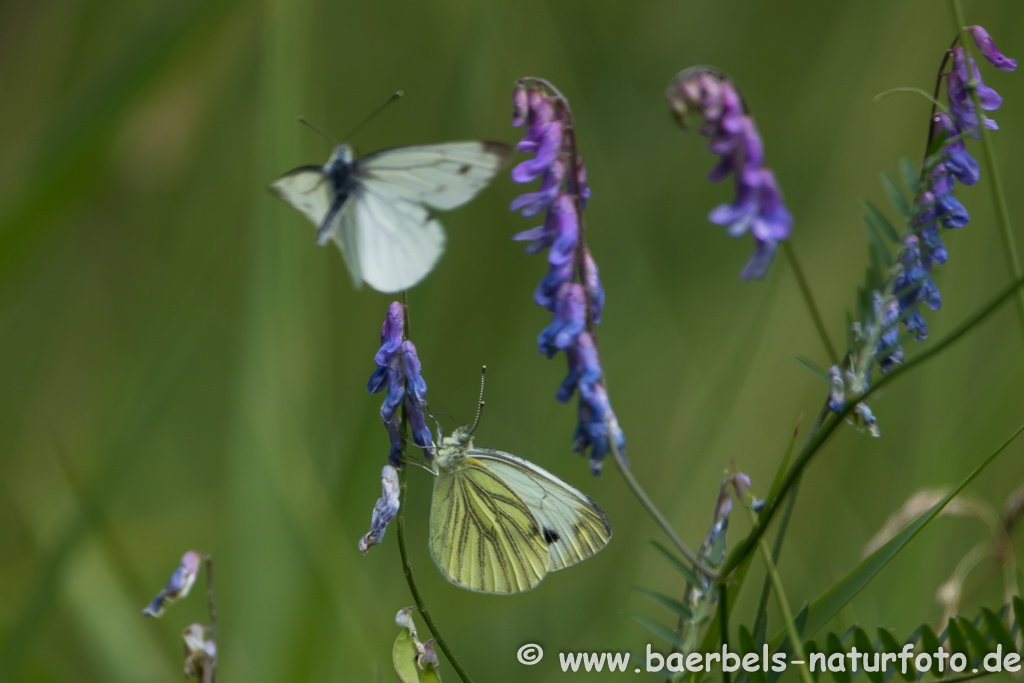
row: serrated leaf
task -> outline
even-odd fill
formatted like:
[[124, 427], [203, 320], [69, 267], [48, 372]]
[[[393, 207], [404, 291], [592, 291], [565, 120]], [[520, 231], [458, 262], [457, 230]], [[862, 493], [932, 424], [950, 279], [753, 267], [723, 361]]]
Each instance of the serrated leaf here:
[[625, 615], [632, 619], [653, 634], [663, 640], [671, 646], [679, 649], [683, 648], [680, 640], [673, 631], [664, 626], [639, 615], [627, 612]]
[[990, 645], [980, 631], [968, 620], [962, 617], [958, 617], [957, 620], [958, 625], [968, 640], [976, 656], [982, 657], [990, 652]]
[[419, 672], [416, 662], [417, 649], [412, 635], [409, 630], [403, 628], [396, 639], [393, 648], [393, 665], [401, 683], [420, 683]]
[[637, 591], [669, 609], [679, 616], [686, 620], [693, 620], [693, 612], [682, 603], [675, 599], [652, 590], [641, 587], [635, 586], [633, 588]]
[[652, 541], [652, 545], [668, 558], [673, 565], [689, 584], [695, 588], [700, 589], [704, 589], [701, 583], [697, 578], [693, 571], [684, 564], [682, 560], [660, 543], [656, 541]]
[[878, 230], [878, 231], [893, 243], [898, 244], [901, 240], [898, 232], [881, 210], [872, 202], [864, 199], [863, 203], [867, 212], [866, 217]]
[[909, 219], [912, 215], [911, 210], [903, 194], [896, 183], [889, 174], [883, 172], [881, 175], [883, 186], [890, 202], [899, 215], [905, 219]]
[[918, 167], [908, 159], [902, 158], [900, 161], [900, 166], [903, 182], [909, 193], [916, 198], [921, 191], [921, 175]]
[[[827, 637], [826, 644], [827, 650], [830, 656], [839, 653], [845, 654], [845, 650], [838, 636], [834, 633], [829, 633]], [[832, 671], [832, 676], [835, 683], [849, 683], [851, 677], [849, 672], [845, 671]]]
[[[924, 651], [931, 653], [937, 652], [940, 645], [940, 642], [933, 629], [925, 623], [920, 627], [921, 635], [921, 641]], [[945, 674], [945, 669], [940, 672], [938, 666], [938, 660], [933, 658], [932, 665], [930, 671], [933, 676], [937, 678], [942, 678]]]
[[994, 638], [996, 643], [1001, 644], [1004, 649], [1011, 652], [1016, 651], [1016, 646], [1012, 637], [1006, 626], [997, 615], [990, 610], [982, 607], [982, 616], [987, 630]]

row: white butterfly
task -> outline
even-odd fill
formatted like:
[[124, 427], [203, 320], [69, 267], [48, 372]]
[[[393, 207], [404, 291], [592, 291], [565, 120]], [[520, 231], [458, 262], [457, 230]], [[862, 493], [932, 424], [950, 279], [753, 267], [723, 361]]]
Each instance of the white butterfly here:
[[451, 436], [440, 439], [432, 466], [436, 476], [430, 515], [430, 552], [439, 570], [452, 583], [476, 592], [503, 594], [519, 593], [535, 587], [548, 573], [573, 565], [601, 550], [611, 538], [611, 528], [601, 508], [583, 493], [537, 465], [508, 453], [473, 446], [470, 427], [460, 427]]
[[357, 159], [349, 145], [339, 143], [325, 166], [302, 166], [271, 183], [271, 190], [307, 217], [318, 227], [317, 239], [320, 246], [333, 239], [341, 251], [355, 286], [359, 287], [363, 281], [380, 292], [397, 292], [416, 285], [431, 271], [444, 250], [445, 235], [442, 227], [427, 208], [447, 210], [462, 206], [485, 187], [510, 158], [513, 149], [504, 143], [485, 141], [465, 141], [405, 147], [385, 150]]

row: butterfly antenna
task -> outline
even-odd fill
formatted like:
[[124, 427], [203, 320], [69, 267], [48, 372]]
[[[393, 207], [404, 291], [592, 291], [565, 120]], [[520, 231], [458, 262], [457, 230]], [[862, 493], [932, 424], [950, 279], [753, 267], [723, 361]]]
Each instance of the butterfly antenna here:
[[307, 121], [304, 116], [299, 116], [298, 121], [318, 134], [335, 146], [342, 144], [332, 136], [320, 130]]
[[474, 422], [468, 433], [471, 434], [475, 431], [479, 423], [485, 403], [483, 399], [484, 388], [486, 368], [484, 364], [481, 371], [481, 386], [479, 402]]
[[344, 139], [346, 142], [350, 138], [366, 124], [390, 104], [396, 100], [404, 96], [404, 92], [402, 90], [398, 90], [374, 110], [346, 135]]

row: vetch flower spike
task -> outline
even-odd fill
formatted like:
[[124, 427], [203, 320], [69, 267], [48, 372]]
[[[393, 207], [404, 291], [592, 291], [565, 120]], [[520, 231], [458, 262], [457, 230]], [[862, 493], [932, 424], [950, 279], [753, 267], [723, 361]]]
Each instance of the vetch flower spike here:
[[513, 94], [513, 126], [527, 125], [527, 132], [517, 149], [534, 156], [513, 168], [512, 179], [522, 184], [541, 178], [540, 190], [521, 195], [512, 202], [510, 209], [528, 217], [547, 211], [543, 225], [516, 234], [512, 239], [527, 242], [526, 253], [536, 254], [548, 249], [549, 270], [534, 292], [534, 301], [552, 313], [552, 321], [538, 336], [538, 351], [550, 358], [564, 350], [569, 364], [569, 374], [556, 393], [556, 400], [565, 403], [579, 390], [578, 423], [573, 442], [573, 451], [583, 454], [589, 453], [591, 468], [595, 475], [600, 472], [604, 458], [615, 449], [624, 457], [626, 441], [603, 384], [603, 373], [593, 337], [593, 326], [600, 323], [605, 297], [597, 266], [584, 241], [582, 212], [591, 196], [585, 167], [576, 147], [575, 128], [568, 103], [549, 83], [535, 79], [522, 79], [515, 87]]
[[404, 339], [404, 308], [400, 302], [392, 302], [389, 307], [381, 333], [381, 345], [373, 360], [377, 366], [366, 385], [371, 394], [387, 391], [381, 409], [381, 419], [388, 432], [390, 441], [389, 463], [396, 468], [401, 468], [402, 439], [400, 407], [405, 406], [413, 442], [423, 449], [426, 457], [431, 459], [433, 439], [425, 422], [424, 411], [427, 407], [426, 396], [427, 386], [421, 374], [421, 366], [415, 346], [411, 341]]
[[690, 112], [700, 115], [704, 121], [699, 133], [710, 140], [709, 149], [721, 159], [708, 175], [711, 180], [717, 182], [732, 174], [736, 185], [736, 197], [732, 203], [718, 206], [709, 213], [708, 221], [727, 228], [729, 236], [738, 237], [749, 231], [755, 240], [755, 251], [741, 272], [741, 279], [748, 280], [764, 278], [773, 260], [780, 242], [789, 238], [793, 225], [793, 217], [783, 201], [781, 191], [772, 171], [764, 166], [763, 140], [739, 93], [730, 79], [710, 67], [693, 67], [679, 73], [665, 91], [671, 110], [682, 128], [687, 129]]
[[360, 540], [358, 546], [364, 556], [368, 553], [369, 548], [382, 542], [388, 525], [398, 512], [400, 504], [399, 497], [399, 483], [397, 470], [390, 465], [385, 465], [381, 472], [382, 495], [377, 501], [372, 512], [370, 529]]
[[174, 572], [166, 585], [142, 611], [145, 616], [159, 618], [169, 604], [187, 596], [197, 577], [202, 556], [194, 551], [188, 551], [182, 558], [180, 565]]

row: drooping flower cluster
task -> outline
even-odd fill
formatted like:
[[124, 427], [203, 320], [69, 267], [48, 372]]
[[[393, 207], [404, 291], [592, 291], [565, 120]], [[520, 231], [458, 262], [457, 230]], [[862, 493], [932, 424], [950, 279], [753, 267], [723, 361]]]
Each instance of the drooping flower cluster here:
[[753, 119], [747, 112], [743, 101], [731, 80], [714, 70], [706, 67], [695, 67], [679, 72], [666, 91], [670, 107], [683, 130], [688, 127], [688, 115], [693, 110], [704, 119], [698, 133], [710, 139], [710, 150], [721, 158], [709, 174], [709, 179], [716, 182], [733, 173], [737, 195], [732, 203], [720, 205], [711, 211], [708, 218], [712, 223], [726, 227], [730, 236], [738, 237], [750, 230], [755, 242], [755, 252], [741, 272], [742, 280], [763, 279], [773, 260], [779, 243], [791, 236], [793, 217], [783, 202], [781, 191], [772, 171], [764, 166], [763, 143]]
[[[971, 88], [975, 89], [982, 111], [995, 111], [1003, 102], [998, 93], [984, 84], [975, 61], [961, 44], [947, 54], [950, 70], [942, 74], [946, 84], [948, 111], [935, 114], [931, 121], [930, 149], [937, 149], [925, 161], [921, 184], [914, 202], [909, 229], [902, 239], [901, 247], [884, 292], [876, 291], [872, 293], [872, 309], [863, 324], [854, 323], [849, 366], [845, 371], [834, 365], [828, 373], [831, 381], [830, 410], [838, 413], [844, 409], [849, 398], [868, 390], [873, 362], [877, 360], [883, 375], [904, 361], [904, 351], [899, 342], [899, 320], [918, 343], [928, 338], [928, 324], [919, 310], [922, 303], [935, 311], [941, 307], [941, 295], [932, 278], [933, 266], [947, 263], [948, 252], [941, 239], [939, 228], [958, 229], [968, 224], [969, 214], [953, 193], [955, 184], [975, 185], [980, 177], [979, 164], [968, 151], [965, 138], [980, 138], [979, 121], [988, 129], [998, 129], [997, 123], [976, 110]], [[980, 52], [991, 64], [1004, 71], [1014, 71], [1018, 62], [1001, 54], [984, 27], [972, 26], [968, 30]], [[856, 405], [854, 412], [872, 435], [879, 436], [877, 423], [869, 408], [862, 402]]]
[[603, 372], [589, 326], [600, 322], [605, 297], [597, 267], [582, 238], [580, 213], [591, 195], [583, 163], [576, 151], [571, 114], [564, 98], [537, 84], [529, 87], [521, 81], [514, 90], [513, 126], [527, 126], [527, 134], [518, 144], [519, 151], [534, 155], [512, 169], [512, 180], [526, 184], [540, 178], [539, 190], [518, 196], [509, 208], [529, 218], [546, 211], [543, 225], [517, 234], [512, 239], [527, 242], [526, 253], [535, 254], [548, 249], [549, 271], [535, 290], [534, 302], [552, 312], [552, 322], [538, 336], [539, 351], [550, 358], [564, 350], [570, 371], [556, 394], [557, 400], [566, 404], [579, 391], [578, 424], [574, 439], [574, 452], [589, 453], [592, 472], [599, 474], [604, 459], [614, 448], [625, 454], [625, 436], [612, 409], [603, 381]]
[[370, 377], [367, 387], [370, 394], [387, 391], [381, 410], [381, 418], [388, 431], [391, 444], [389, 463], [396, 468], [401, 468], [402, 435], [400, 407], [404, 402], [413, 442], [423, 449], [427, 458], [433, 457], [430, 448], [433, 442], [430, 431], [425, 422], [423, 410], [427, 405], [425, 397], [427, 386], [421, 375], [421, 368], [415, 345], [410, 340], [404, 340], [404, 311], [401, 303], [395, 301], [390, 305], [381, 333], [381, 346], [374, 358], [377, 367]]
[[177, 600], [187, 597], [197, 577], [202, 557], [198, 552], [188, 551], [182, 558], [179, 566], [173, 573], [166, 585], [142, 611], [145, 616], [158, 618], [162, 616], [166, 607]]
[[370, 547], [382, 543], [388, 525], [398, 512], [400, 505], [398, 471], [390, 465], [385, 465], [381, 473], [382, 495], [376, 502], [372, 512], [370, 530], [360, 539], [358, 546], [363, 555], [367, 554]]

